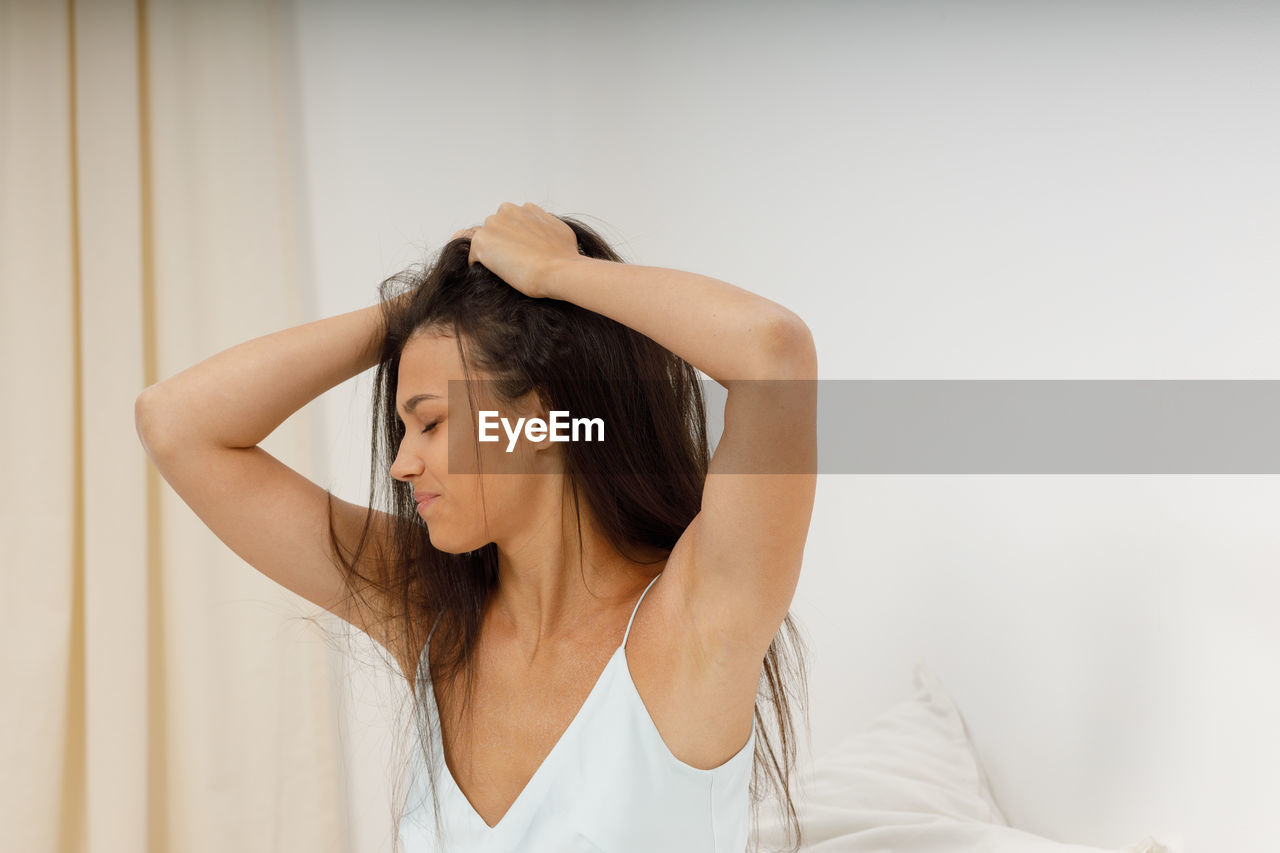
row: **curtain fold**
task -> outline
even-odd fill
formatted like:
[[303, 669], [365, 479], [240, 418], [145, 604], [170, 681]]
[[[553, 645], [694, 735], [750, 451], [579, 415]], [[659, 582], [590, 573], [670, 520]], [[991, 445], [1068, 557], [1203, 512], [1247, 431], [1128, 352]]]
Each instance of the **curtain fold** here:
[[[135, 434], [132, 403], [142, 388], [236, 343], [303, 321], [296, 87], [288, 7], [281, 3], [0, 0], [0, 400], [1, 543], [0, 624], [4, 625], [0, 799], [0, 851], [67, 851], [339, 851], [350, 847], [332, 648], [311, 616], [330, 625], [329, 615], [259, 574], [218, 540], [154, 471]], [[313, 478], [313, 419], [303, 412], [283, 423], [262, 447]]]

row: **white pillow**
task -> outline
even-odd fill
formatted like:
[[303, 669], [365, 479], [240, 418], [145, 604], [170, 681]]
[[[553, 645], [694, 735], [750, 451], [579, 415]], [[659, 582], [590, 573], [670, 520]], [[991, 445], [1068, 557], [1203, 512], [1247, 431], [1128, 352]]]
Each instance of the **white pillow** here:
[[[812, 768], [798, 772], [792, 795], [803, 832], [801, 851], [816, 853], [1064, 853], [1176, 853], [1150, 837], [1122, 849], [1097, 848], [1053, 841], [1009, 826], [995, 799], [988, 778], [974, 750], [961, 715], [932, 670], [921, 659], [914, 667], [915, 695], [884, 712], [866, 730], [849, 737], [830, 752], [815, 759]], [[761, 804], [758, 833], [761, 851], [785, 849], [785, 827], [773, 798]]]

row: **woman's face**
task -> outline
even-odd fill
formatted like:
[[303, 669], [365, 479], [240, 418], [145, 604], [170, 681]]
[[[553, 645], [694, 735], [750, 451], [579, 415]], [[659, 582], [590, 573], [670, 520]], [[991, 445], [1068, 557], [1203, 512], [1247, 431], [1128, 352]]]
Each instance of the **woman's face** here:
[[[418, 507], [433, 545], [444, 552], [459, 553], [474, 550], [523, 528], [549, 508], [549, 501], [559, 499], [559, 480], [545, 475], [548, 469], [547, 443], [532, 444], [522, 438], [508, 454], [508, 439], [500, 428], [498, 442], [477, 442], [461, 362], [454, 336], [421, 332], [411, 337], [402, 351], [397, 384], [397, 414], [406, 426], [390, 475], [412, 486], [414, 492], [439, 493], [439, 497]], [[485, 377], [473, 368], [472, 392], [477, 409], [496, 410], [513, 423], [527, 411], [516, 412], [492, 398]], [[479, 450], [481, 474], [476, 472], [476, 446]], [[421, 395], [431, 395], [416, 401], [408, 411], [406, 405]]]

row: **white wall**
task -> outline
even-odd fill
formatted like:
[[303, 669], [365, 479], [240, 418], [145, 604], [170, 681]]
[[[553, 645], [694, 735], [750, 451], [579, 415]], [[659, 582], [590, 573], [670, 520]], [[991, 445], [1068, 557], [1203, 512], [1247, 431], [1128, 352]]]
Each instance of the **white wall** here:
[[[529, 202], [597, 224], [630, 261], [693, 270], [731, 281], [792, 308], [808, 322], [818, 344], [822, 378], [1061, 379], [1277, 378], [1280, 104], [1280, 5], [1259, 3], [615, 3], [327, 3], [297, 2], [316, 317], [372, 304], [377, 283], [507, 202]], [[823, 475], [795, 612], [813, 639], [813, 749], [821, 751], [909, 692], [910, 660], [926, 656], [955, 695], [1013, 825], [1066, 841], [1118, 847], [1160, 830], [1194, 850], [1260, 850], [1280, 790], [1278, 581], [1280, 483], [1275, 476], [847, 476]], [[367, 497], [367, 377], [324, 395], [333, 488], [352, 501]], [[377, 757], [363, 756], [360, 832], [381, 833]]]

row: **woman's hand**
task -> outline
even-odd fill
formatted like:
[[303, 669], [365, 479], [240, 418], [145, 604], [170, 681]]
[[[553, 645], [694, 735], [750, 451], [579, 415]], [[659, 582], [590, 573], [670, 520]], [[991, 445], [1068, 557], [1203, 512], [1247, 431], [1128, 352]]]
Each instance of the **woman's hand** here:
[[468, 263], [479, 262], [514, 288], [531, 297], [546, 297], [547, 277], [554, 265], [561, 260], [581, 258], [575, 233], [566, 223], [531, 202], [519, 206], [505, 201], [480, 227], [460, 231], [455, 237], [472, 234]]

